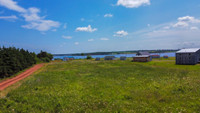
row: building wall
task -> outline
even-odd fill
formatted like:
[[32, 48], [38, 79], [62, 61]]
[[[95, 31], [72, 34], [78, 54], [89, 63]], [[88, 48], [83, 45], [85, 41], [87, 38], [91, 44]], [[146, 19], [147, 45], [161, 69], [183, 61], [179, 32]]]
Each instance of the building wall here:
[[168, 56], [163, 56], [163, 58], [168, 58]]
[[150, 61], [150, 57], [134, 57], [133, 60], [135, 62], [146, 62]]
[[120, 60], [126, 60], [126, 57], [120, 57]]
[[74, 60], [74, 58], [70, 58], [64, 57], [63, 60], [64, 61]]
[[156, 56], [153, 55], [150, 57], [155, 58], [160, 58], [160, 55], [156, 55]]
[[104, 60], [114, 60], [114, 58], [104, 58]]
[[192, 65], [193, 65], [197, 64], [199, 60], [199, 56], [198, 53], [176, 53], [176, 64]]
[[99, 61], [100, 61], [100, 58], [99, 57], [94, 60]]
[[104, 60], [114, 60], [116, 58], [113, 56], [106, 56], [105, 55]]
[[197, 52], [197, 61], [200, 62], [200, 50], [198, 51]]
[[63, 58], [63, 61], [68, 61], [70, 59], [68, 58]]

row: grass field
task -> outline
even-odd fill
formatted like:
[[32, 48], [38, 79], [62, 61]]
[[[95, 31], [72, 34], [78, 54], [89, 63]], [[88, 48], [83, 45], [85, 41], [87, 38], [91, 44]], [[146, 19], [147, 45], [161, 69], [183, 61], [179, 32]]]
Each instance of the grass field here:
[[53, 112], [178, 112], [186, 113], [191, 112], [200, 112], [200, 65], [191, 66], [189, 65], [175, 65], [174, 57], [169, 59], [159, 59], [146, 63], [139, 63], [131, 62], [131, 60], [123, 61], [115, 60], [117, 61], [103, 61], [81, 60], [76, 60], [68, 62], [54, 62], [45, 66], [32, 76], [23, 81], [20, 87], [10, 91], [7, 96], [0, 98], [0, 112]]

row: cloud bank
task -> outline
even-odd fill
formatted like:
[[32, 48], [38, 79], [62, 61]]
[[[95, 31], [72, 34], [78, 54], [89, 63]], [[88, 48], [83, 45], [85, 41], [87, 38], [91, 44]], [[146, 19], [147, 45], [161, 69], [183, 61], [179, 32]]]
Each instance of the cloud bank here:
[[118, 0], [117, 5], [120, 6], [120, 5], [125, 7], [128, 8], [137, 8], [144, 5], [150, 5], [150, 0]]
[[19, 18], [14, 15], [10, 15], [12, 16], [0, 16], [0, 19], [6, 19], [4, 20], [11, 19], [17, 19]]
[[18, 3], [12, 0], [0, 0], [0, 5], [4, 7], [14, 11], [19, 12], [22, 17], [24, 18], [27, 23], [26, 25], [22, 25], [23, 28], [30, 29], [34, 29], [42, 32], [47, 31], [53, 28], [56, 28], [60, 26], [60, 23], [56, 21], [44, 19], [46, 18], [44, 17], [39, 16], [40, 10], [37, 8], [33, 7], [26, 9], [18, 5]]
[[128, 32], [127, 32], [123, 30], [119, 31], [115, 32], [116, 33], [112, 36], [119, 37], [123, 37], [128, 35]]
[[80, 27], [76, 28], [76, 31], [85, 32], [92, 32], [97, 31], [97, 28], [92, 28], [91, 25], [86, 26], [88, 27]]

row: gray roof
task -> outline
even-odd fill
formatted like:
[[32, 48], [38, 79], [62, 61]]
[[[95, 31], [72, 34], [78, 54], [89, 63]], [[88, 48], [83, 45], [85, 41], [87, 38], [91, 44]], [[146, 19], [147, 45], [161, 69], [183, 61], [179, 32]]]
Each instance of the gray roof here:
[[194, 53], [198, 51], [199, 49], [200, 51], [200, 48], [190, 48], [186, 49], [180, 49], [182, 50], [175, 52], [178, 53]]
[[146, 57], [150, 57], [150, 55], [138, 55], [140, 56], [135, 56], [135, 58], [141, 58]]

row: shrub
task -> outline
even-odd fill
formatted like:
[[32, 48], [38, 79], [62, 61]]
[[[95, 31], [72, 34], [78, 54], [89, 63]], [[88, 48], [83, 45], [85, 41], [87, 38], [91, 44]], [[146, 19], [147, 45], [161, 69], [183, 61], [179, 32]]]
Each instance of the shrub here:
[[86, 59], [88, 59], [88, 60], [93, 58], [89, 55], [88, 55]]

